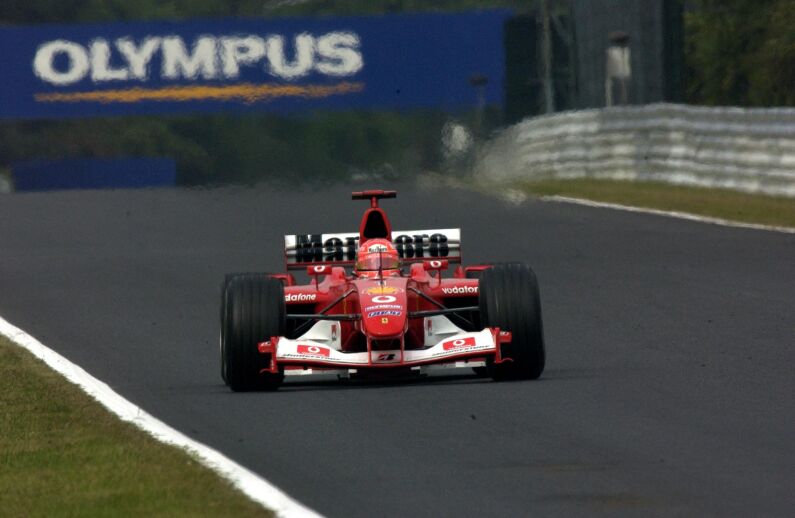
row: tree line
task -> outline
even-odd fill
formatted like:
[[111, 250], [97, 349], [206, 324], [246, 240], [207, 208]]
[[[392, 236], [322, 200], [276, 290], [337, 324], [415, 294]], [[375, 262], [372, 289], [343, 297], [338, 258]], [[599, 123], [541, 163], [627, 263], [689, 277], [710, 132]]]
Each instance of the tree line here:
[[685, 49], [687, 101], [692, 104], [746, 106], [795, 106], [795, 3], [791, 0], [698, 0], [689, 5], [685, 17]]

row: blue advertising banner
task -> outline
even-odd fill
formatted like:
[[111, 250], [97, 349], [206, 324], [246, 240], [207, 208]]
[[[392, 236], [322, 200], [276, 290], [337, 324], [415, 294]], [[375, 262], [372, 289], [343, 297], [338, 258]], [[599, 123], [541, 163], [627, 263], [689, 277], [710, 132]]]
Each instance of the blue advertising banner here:
[[[477, 104], [480, 93], [488, 104], [502, 104], [504, 68], [503, 27], [509, 11], [480, 11], [454, 14], [427, 14], [334, 18], [227, 19], [223, 20], [7, 27], [0, 29], [0, 118], [48, 118], [163, 113], [266, 110], [283, 112], [304, 109], [410, 108], [417, 107], [460, 108]], [[488, 80], [478, 93], [469, 81], [478, 75]]]

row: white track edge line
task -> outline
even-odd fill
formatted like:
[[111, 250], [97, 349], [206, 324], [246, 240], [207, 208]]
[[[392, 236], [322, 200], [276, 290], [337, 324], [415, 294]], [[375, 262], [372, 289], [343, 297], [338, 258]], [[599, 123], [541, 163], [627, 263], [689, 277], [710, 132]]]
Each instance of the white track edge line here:
[[218, 451], [188, 437], [182, 433], [154, 417], [113, 390], [105, 383], [94, 377], [80, 367], [40, 342], [32, 336], [0, 317], [0, 334], [28, 351], [97, 401], [123, 421], [131, 423], [160, 442], [178, 447], [192, 455], [202, 464], [220, 475], [251, 499], [266, 508], [275, 512], [277, 516], [288, 518], [299, 517], [321, 517], [321, 515], [298, 502], [260, 476], [230, 459]]
[[790, 234], [795, 234], [795, 228], [790, 227], [772, 226], [757, 224], [740, 222], [718, 218], [702, 216], [684, 212], [672, 211], [668, 211], [604, 202], [600, 202], [579, 198], [552, 195], [539, 198], [543, 201], [567, 203], [599, 208], [606, 208], [631, 212], [650, 214], [711, 224], [729, 227], [776, 232]]

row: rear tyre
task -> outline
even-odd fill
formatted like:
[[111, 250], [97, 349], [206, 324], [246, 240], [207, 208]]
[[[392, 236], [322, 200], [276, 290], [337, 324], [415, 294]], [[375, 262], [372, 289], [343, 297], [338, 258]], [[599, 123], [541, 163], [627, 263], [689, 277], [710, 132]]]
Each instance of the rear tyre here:
[[259, 353], [258, 344], [268, 340], [273, 336], [283, 336], [285, 327], [285, 310], [283, 285], [280, 281], [260, 274], [245, 274], [226, 278], [222, 293], [221, 310], [221, 358], [222, 378], [233, 391], [276, 390], [283, 380], [283, 374], [260, 373], [269, 366], [271, 357]]
[[536, 276], [529, 266], [519, 263], [498, 264], [481, 273], [479, 289], [480, 295], [479, 303], [481, 320], [484, 327], [496, 327], [512, 333], [512, 342], [502, 346], [502, 356], [513, 360], [498, 365], [492, 363], [488, 365], [488, 372], [494, 380], [537, 379], [545, 368], [545, 350], [540, 297]]

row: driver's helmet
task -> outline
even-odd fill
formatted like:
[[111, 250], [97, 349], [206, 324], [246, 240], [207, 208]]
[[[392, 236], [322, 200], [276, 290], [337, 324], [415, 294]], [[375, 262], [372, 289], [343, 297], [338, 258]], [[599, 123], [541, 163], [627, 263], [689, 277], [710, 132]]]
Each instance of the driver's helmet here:
[[372, 272], [376, 275], [379, 270], [386, 275], [394, 275], [399, 273], [400, 264], [398, 252], [389, 240], [378, 238], [365, 241], [358, 249], [355, 267], [355, 271], [357, 275], [364, 276]]

